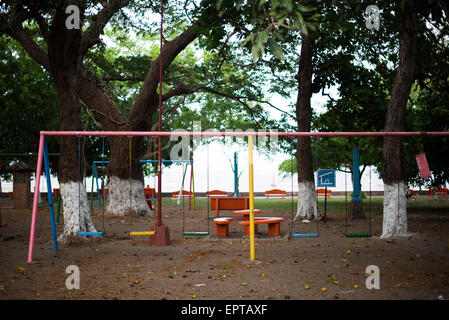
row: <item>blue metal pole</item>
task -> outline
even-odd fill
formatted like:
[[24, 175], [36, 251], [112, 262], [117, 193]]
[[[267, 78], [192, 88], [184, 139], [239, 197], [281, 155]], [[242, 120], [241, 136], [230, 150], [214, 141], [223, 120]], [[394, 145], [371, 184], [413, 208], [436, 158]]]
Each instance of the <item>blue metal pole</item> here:
[[44, 165], [46, 176], [47, 187], [48, 197], [49, 208], [51, 221], [52, 234], [54, 251], [57, 252], [59, 251], [58, 248], [56, 228], [55, 220], [54, 207], [53, 197], [52, 192], [51, 179], [49, 165], [49, 158], [47, 144], [45, 137], [44, 139], [44, 147], [43, 151]]
[[360, 180], [359, 159], [359, 151], [356, 145], [354, 143], [353, 148], [353, 195], [352, 202], [362, 202], [362, 200], [360, 196]]
[[239, 197], [239, 193], [238, 176], [238, 159], [236, 151], [234, 154], [234, 181], [235, 197]]

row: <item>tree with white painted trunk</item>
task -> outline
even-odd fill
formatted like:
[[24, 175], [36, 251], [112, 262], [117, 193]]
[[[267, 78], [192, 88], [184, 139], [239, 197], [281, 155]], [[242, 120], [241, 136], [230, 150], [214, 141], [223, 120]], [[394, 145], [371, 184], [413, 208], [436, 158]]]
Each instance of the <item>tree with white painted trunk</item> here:
[[[34, 60], [50, 73], [57, 93], [59, 112], [59, 129], [67, 131], [82, 131], [81, 116], [81, 106], [78, 94], [79, 90], [77, 77], [84, 44], [91, 35], [78, 29], [67, 29], [65, 23], [66, 19], [65, 4], [46, 1], [42, 1], [25, 5], [19, 2], [6, 4], [1, 14], [1, 20], [0, 31], [16, 40]], [[84, 161], [83, 143], [81, 138], [79, 149], [77, 137], [59, 137], [60, 155], [58, 162], [58, 178], [60, 186], [64, 212], [64, 232], [59, 236], [59, 241], [68, 243], [77, 236], [79, 231], [96, 232], [95, 228], [92, 224], [85, 187], [83, 183]], [[30, 25], [38, 25], [32, 32], [40, 31], [43, 39], [46, 44], [45, 48], [41, 47], [30, 34]], [[46, 9], [48, 13], [45, 17], [41, 14]], [[36, 21], [37, 23], [26, 23], [30, 21]], [[79, 165], [77, 159], [81, 160]]]
[[[407, 209], [405, 176], [404, 157], [404, 137], [384, 137], [383, 150], [382, 175], [384, 183], [383, 226], [381, 238], [389, 238], [407, 236]], [[406, 105], [414, 78], [415, 61], [414, 54], [416, 43], [416, 23], [415, 2], [412, 0], [403, 1], [402, 9], [398, 4], [399, 26], [399, 63], [395, 78], [390, 101], [388, 105], [385, 127], [385, 131], [405, 131], [405, 127]]]
[[[298, 205], [295, 220], [302, 219], [319, 219], [318, 215], [315, 186], [313, 167], [313, 162], [311, 144], [311, 137], [298, 137], [297, 150], [298, 193]], [[311, 34], [307, 35], [303, 34], [301, 36], [302, 40], [299, 67], [298, 73], [296, 77], [298, 81], [298, 95], [296, 105], [296, 113], [297, 117], [298, 131], [303, 132], [309, 132], [311, 128], [312, 110], [310, 101], [312, 94], [312, 62], [314, 47], [314, 40]]]

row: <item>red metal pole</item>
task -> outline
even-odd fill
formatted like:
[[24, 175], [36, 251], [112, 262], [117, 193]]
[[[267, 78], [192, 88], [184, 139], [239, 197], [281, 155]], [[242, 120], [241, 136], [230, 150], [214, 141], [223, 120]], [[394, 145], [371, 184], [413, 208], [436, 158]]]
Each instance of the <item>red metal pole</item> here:
[[[150, 237], [149, 241], [150, 245], [163, 246], [170, 245], [171, 241], [170, 242], [169, 228], [163, 225], [162, 220], [162, 145], [161, 141], [162, 135], [158, 135], [158, 192], [157, 215], [157, 219], [156, 223], [154, 227], [155, 235]], [[161, 20], [160, 35], [159, 78], [159, 111], [158, 120], [159, 132], [162, 132], [162, 95], [163, 83], [162, 85], [163, 66], [162, 62], [163, 56], [163, 0], [161, 0]]]
[[43, 151], [44, 141], [45, 137], [42, 133], [40, 136], [38, 156], [36, 169], [35, 180], [34, 196], [33, 200], [32, 215], [30, 232], [30, 236], [28, 254], [28, 258], [27, 262], [30, 263], [32, 262], [35, 234], [37, 216], [38, 200], [40, 181], [42, 167]]
[[[159, 79], [159, 106], [158, 125], [158, 129], [161, 133], [162, 129], [162, 86], [163, 88], [162, 81], [162, 69], [163, 47], [163, 0], [161, 0], [161, 16], [160, 39], [160, 48]], [[157, 218], [157, 225], [160, 226], [162, 225], [162, 207], [161, 203], [162, 193], [162, 151], [161, 136], [158, 136], [158, 195]]]

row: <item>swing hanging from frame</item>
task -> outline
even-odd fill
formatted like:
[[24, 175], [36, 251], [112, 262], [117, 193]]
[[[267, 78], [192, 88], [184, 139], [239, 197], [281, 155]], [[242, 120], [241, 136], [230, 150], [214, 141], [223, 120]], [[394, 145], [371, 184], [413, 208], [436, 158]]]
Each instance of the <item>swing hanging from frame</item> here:
[[131, 181], [132, 173], [132, 137], [129, 137], [129, 189], [129, 198], [130, 208], [129, 212], [130, 218], [130, 230], [129, 235], [132, 236], [151, 236], [155, 235], [155, 231], [133, 231], [133, 222], [132, 201], [132, 185]]
[[[103, 227], [103, 231], [101, 232], [82, 232], [80, 231], [81, 225], [81, 208], [80, 204], [81, 196], [81, 183], [78, 183], [78, 202], [79, 225], [78, 236], [99, 236], [103, 235], [104, 231], [104, 224]], [[78, 160], [79, 172], [82, 178], [82, 176], [83, 176], [81, 168], [81, 147], [80, 138], [78, 135]]]
[[[368, 221], [368, 232], [362, 232], [348, 233], [348, 216], [347, 193], [347, 175], [345, 172], [345, 214], [346, 218], [345, 231], [345, 237], [372, 237], [371, 226], [371, 211], [372, 203], [371, 180], [371, 176], [372, 170], [370, 165], [369, 178], [369, 198]], [[359, 170], [359, 155], [358, 150], [355, 145], [353, 148], [353, 171], [354, 169], [353, 180], [355, 181], [359, 181], [359, 177], [360, 173], [355, 170]], [[357, 188], [359, 189], [359, 193], [361, 194], [360, 183]]]
[[[183, 165], [182, 178], [182, 184], [180, 194], [180, 201], [182, 201], [182, 232], [184, 236], [208, 236], [210, 232], [209, 229], [209, 202], [207, 198], [207, 210], [206, 215], [207, 231], [186, 231], [185, 228], [185, 216], [184, 199], [182, 196], [182, 192], [184, 185], [185, 174], [186, 174], [188, 164], [186, 164], [185, 167]], [[207, 190], [209, 190], [209, 150], [207, 146]], [[191, 168], [190, 185], [192, 188], [193, 182], [193, 162], [194, 161], [190, 162]], [[189, 205], [190, 203], [190, 197], [189, 199]], [[189, 208], [190, 210], [190, 205]]]

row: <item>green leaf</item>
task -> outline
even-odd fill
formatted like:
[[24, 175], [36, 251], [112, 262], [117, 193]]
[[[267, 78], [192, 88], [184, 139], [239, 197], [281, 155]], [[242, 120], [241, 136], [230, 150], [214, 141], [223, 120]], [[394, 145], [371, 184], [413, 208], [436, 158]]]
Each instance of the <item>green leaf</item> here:
[[260, 0], [258, 6], [259, 9], [261, 9], [261, 7], [268, 1], [266, 0]]
[[315, 10], [315, 8], [311, 6], [306, 6], [298, 3], [297, 5], [297, 9], [301, 11], [302, 12], [310, 12]]
[[284, 6], [288, 12], [292, 11], [293, 9], [293, 5], [291, 1], [289, 0], [284, 0], [283, 5], [284, 3]]
[[236, 4], [236, 8], [238, 12], [239, 11], [241, 6], [242, 0], [238, 0]]
[[217, 10], [220, 10], [223, 2], [223, 0], [218, 0], [216, 6]]
[[272, 39], [270, 38], [269, 42], [268, 40], [268, 45], [271, 53], [278, 59], [280, 60], [284, 60], [284, 56], [282, 48]]
[[261, 53], [257, 44], [253, 44], [251, 51], [253, 62], [254, 63], [256, 63], [260, 58]]

